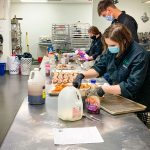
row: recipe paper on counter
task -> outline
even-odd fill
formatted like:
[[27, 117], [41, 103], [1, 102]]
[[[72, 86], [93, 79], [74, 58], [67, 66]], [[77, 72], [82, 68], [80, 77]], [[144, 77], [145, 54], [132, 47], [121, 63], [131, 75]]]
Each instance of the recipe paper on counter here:
[[74, 144], [91, 143], [97, 143], [104, 142], [104, 141], [97, 128], [98, 127], [84, 127], [80, 128], [68, 128], [56, 129], [58, 128], [53, 129], [54, 139], [54, 144], [66, 145], [67, 144]]

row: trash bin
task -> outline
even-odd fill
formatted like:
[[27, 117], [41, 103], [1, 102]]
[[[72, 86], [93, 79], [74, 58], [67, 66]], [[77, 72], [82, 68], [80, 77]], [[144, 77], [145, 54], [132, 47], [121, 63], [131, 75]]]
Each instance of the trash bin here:
[[7, 60], [9, 71], [10, 74], [19, 74], [19, 68], [20, 62], [17, 56], [9, 56]]
[[26, 58], [22, 57], [21, 60], [21, 74], [24, 75], [29, 75], [30, 73], [32, 62], [32, 58]]
[[6, 67], [6, 63], [0, 62], [0, 76], [1, 76], [5, 75]]

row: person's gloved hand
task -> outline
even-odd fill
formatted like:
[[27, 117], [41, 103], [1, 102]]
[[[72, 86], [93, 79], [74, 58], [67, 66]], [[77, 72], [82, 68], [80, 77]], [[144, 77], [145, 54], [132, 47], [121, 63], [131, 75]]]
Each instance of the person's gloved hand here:
[[98, 96], [102, 97], [105, 93], [103, 89], [101, 88], [103, 87], [99, 87], [95, 89], [97, 90], [96, 91], [98, 95]]
[[76, 88], [80, 88], [80, 87], [82, 80], [85, 76], [81, 73], [77, 75], [73, 82], [73, 86]]

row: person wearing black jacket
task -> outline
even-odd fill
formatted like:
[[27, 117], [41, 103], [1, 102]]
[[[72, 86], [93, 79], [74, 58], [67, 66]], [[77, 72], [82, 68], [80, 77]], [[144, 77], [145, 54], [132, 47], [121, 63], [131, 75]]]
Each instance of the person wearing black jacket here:
[[136, 21], [133, 17], [129, 15], [124, 11], [119, 10], [114, 4], [112, 0], [101, 0], [98, 5], [98, 12], [99, 16], [101, 16], [105, 17], [108, 21], [112, 21], [112, 24], [116, 23], [120, 23], [124, 25], [129, 29], [132, 34], [133, 39], [137, 42], [139, 42], [137, 31], [138, 29], [138, 25]]
[[97, 27], [93, 26], [92, 26], [88, 29], [88, 33], [90, 37], [92, 40], [92, 42], [89, 50], [86, 51], [86, 53], [88, 56], [88, 60], [94, 60], [100, 55], [101, 55], [103, 48], [103, 46], [101, 40], [101, 33]]
[[132, 40], [132, 36], [131, 33], [124, 25], [120, 24], [114, 24], [105, 30], [105, 31], [103, 35], [104, 40], [106, 49], [105, 49], [98, 62], [90, 69], [89, 70], [79, 74], [77, 76], [73, 82], [73, 85], [77, 88], [79, 88], [81, 84], [82, 79], [85, 78], [93, 78], [102, 76], [107, 72], [110, 78], [111, 82], [111, 84], [105, 84], [98, 88], [97, 89], [97, 94], [102, 97], [105, 93], [117, 95], [120, 95], [147, 106], [146, 112], [150, 112], [150, 53], [147, 51], [141, 46], [136, 42]]
[[3, 37], [0, 33], [0, 44], [4, 43], [3, 42]]

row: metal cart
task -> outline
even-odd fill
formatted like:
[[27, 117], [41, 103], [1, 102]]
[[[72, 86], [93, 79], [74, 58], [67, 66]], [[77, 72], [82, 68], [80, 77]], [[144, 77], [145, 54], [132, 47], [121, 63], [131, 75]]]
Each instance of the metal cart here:
[[55, 51], [60, 50], [65, 52], [69, 50], [70, 48], [70, 31], [69, 24], [52, 24], [52, 43], [55, 50]]
[[90, 48], [91, 41], [88, 34], [88, 29], [90, 26], [90, 24], [86, 23], [81, 23], [79, 22], [75, 24], [71, 24], [70, 26], [70, 30], [71, 44], [71, 48], [73, 49], [80, 48], [84, 48], [85, 50]]

